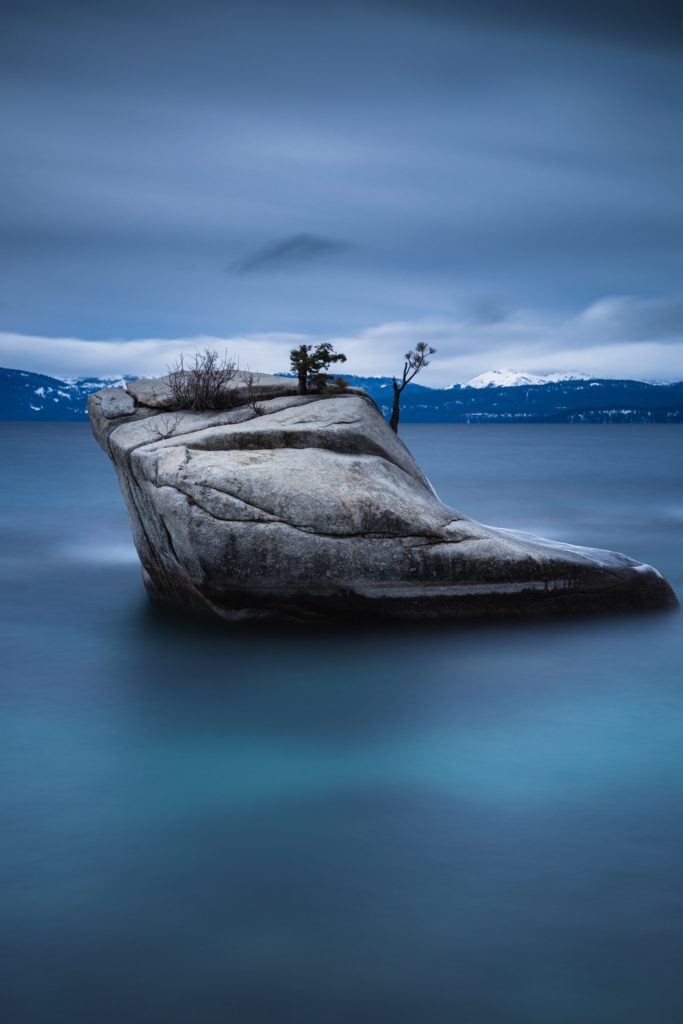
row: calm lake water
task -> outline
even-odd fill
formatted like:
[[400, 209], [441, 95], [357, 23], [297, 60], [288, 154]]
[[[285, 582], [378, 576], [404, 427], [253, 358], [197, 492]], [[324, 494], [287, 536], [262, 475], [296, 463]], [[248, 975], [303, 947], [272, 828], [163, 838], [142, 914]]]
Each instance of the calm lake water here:
[[[499, 1024], [675, 1024], [683, 997], [683, 617], [679, 612], [583, 621], [308, 635], [185, 628], [149, 611], [113, 470], [83, 424], [1, 425], [0, 632], [1, 998], [6, 1024], [282, 1024]], [[683, 595], [683, 428], [660, 426], [408, 426], [401, 431], [443, 499], [477, 519], [579, 543], [616, 548], [657, 566]]]

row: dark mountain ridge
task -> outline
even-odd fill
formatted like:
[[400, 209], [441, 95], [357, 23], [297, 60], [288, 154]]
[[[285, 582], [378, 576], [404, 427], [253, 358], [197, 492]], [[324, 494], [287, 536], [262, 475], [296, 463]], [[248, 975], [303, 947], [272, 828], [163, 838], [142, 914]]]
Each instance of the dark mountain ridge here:
[[[594, 378], [529, 385], [478, 388], [460, 384], [440, 390], [412, 383], [404, 392], [401, 405], [402, 422], [449, 423], [683, 423], [683, 382], [659, 384], [623, 379]], [[0, 420], [51, 421], [85, 421], [87, 395], [104, 387], [121, 386], [134, 377], [110, 378], [84, 377], [64, 380], [27, 371], [0, 368]], [[390, 411], [392, 392], [390, 377], [369, 377], [346, 375], [349, 384], [363, 388], [375, 399], [386, 416]]]
[[[533, 385], [476, 388], [458, 384], [446, 389], [433, 389], [410, 385], [403, 394], [401, 405], [401, 417], [404, 422], [505, 422], [594, 423], [617, 422], [653, 423], [658, 422], [683, 423], [683, 382], [659, 384], [623, 379], [570, 380]], [[349, 383], [365, 388], [388, 415], [391, 404], [391, 378], [365, 378], [348, 376]]]

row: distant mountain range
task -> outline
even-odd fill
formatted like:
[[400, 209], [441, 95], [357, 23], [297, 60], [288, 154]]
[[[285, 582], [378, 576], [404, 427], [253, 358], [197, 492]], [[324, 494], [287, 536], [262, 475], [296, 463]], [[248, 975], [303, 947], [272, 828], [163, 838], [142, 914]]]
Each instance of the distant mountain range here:
[[88, 394], [106, 387], [125, 387], [126, 381], [136, 379], [132, 376], [117, 378], [84, 377], [60, 379], [27, 371], [0, 368], [0, 420], [70, 421], [87, 420], [86, 405]]
[[[437, 389], [411, 383], [402, 395], [401, 422], [618, 423], [683, 423], [683, 382], [657, 384], [643, 381], [592, 378], [582, 374], [553, 374], [547, 377], [506, 370], [484, 373], [466, 384]], [[0, 420], [55, 421], [81, 421], [86, 419], [87, 394], [105, 387], [123, 386], [135, 377], [109, 378], [85, 377], [60, 379], [26, 371], [0, 368]], [[391, 377], [366, 377], [346, 375], [349, 384], [364, 388], [377, 402], [385, 414], [390, 412], [392, 394]]]

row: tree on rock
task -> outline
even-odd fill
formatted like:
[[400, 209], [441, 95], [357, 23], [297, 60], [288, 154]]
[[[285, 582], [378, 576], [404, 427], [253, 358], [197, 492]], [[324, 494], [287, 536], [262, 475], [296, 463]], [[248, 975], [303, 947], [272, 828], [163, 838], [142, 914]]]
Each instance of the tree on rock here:
[[299, 394], [306, 394], [310, 391], [319, 391], [327, 384], [330, 375], [326, 373], [330, 365], [337, 362], [345, 362], [347, 357], [343, 354], [335, 352], [330, 342], [325, 342], [315, 346], [303, 344], [290, 352], [291, 367], [296, 373], [298, 377], [298, 388]]
[[206, 348], [202, 351], [198, 351], [186, 362], [182, 353], [173, 367], [169, 369], [167, 379], [176, 409], [197, 411], [226, 409], [234, 404], [234, 391], [230, 387], [238, 372], [237, 360], [224, 354], [222, 358], [216, 350]]
[[390, 420], [390, 428], [397, 433], [400, 414], [400, 400], [402, 392], [420, 371], [430, 363], [428, 357], [435, 353], [436, 349], [423, 342], [419, 342], [414, 350], [409, 350], [405, 355], [405, 360], [401, 379], [393, 378], [393, 397], [392, 412]]

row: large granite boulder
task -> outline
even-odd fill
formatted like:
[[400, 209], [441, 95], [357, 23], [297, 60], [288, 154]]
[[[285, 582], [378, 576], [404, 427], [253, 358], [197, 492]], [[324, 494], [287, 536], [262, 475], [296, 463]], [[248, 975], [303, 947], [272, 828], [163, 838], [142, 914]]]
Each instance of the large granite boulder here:
[[261, 374], [248, 388], [242, 375], [233, 383], [232, 409], [208, 413], [175, 411], [165, 381], [132, 381], [119, 397], [106, 390], [90, 396], [88, 408], [95, 436], [113, 461], [126, 502], [147, 588], [152, 598], [227, 619], [342, 619], [397, 618], [413, 621], [477, 616], [590, 612], [675, 606], [673, 590], [656, 570], [616, 553], [557, 543], [513, 531], [483, 526], [441, 503], [404, 444], [388, 427], [373, 400], [361, 393], [299, 397], [291, 380]]

